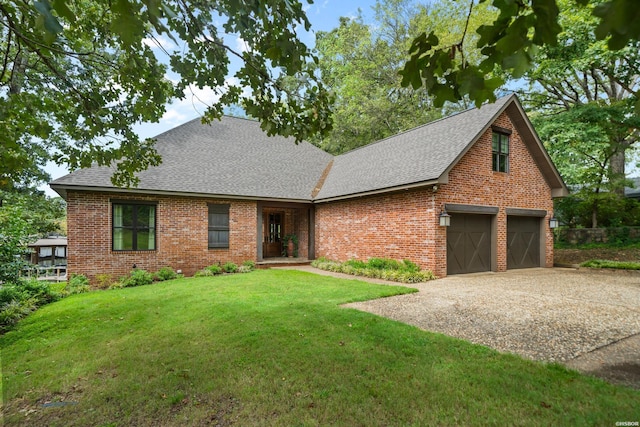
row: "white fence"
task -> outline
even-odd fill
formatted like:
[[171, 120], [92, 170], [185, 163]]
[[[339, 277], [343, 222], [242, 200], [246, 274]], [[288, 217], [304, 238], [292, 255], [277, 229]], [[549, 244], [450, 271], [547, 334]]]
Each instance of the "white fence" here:
[[34, 266], [25, 270], [25, 276], [31, 278], [35, 278], [38, 280], [45, 281], [62, 282], [67, 280], [67, 266]]

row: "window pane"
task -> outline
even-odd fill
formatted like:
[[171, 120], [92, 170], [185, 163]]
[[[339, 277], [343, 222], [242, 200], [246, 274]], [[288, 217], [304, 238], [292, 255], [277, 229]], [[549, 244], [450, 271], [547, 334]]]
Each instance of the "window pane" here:
[[155, 206], [144, 205], [137, 206], [137, 228], [148, 228], [154, 226], [155, 216]]
[[209, 230], [209, 247], [229, 247], [229, 231], [223, 230]]
[[113, 250], [133, 250], [133, 230], [129, 229], [118, 228], [114, 228], [113, 235]]
[[499, 171], [502, 172], [506, 172], [507, 170], [507, 156], [504, 155], [500, 155], [499, 158]]
[[117, 227], [122, 226], [129, 227], [133, 226], [133, 217], [134, 205], [114, 205], [114, 226]]
[[155, 249], [155, 246], [153, 230], [137, 230], [137, 250], [151, 250]]
[[506, 154], [510, 153], [509, 152], [509, 137], [506, 135], [502, 135], [501, 148], [501, 153]]
[[495, 152], [499, 150], [499, 139], [500, 135], [496, 133], [493, 133], [492, 136], [492, 150]]
[[50, 247], [40, 247], [39, 250], [39, 257], [43, 258], [46, 257], [51, 257], [52, 253], [52, 248]]
[[229, 215], [227, 214], [213, 213], [209, 215], [209, 227], [224, 227], [224, 228], [228, 227], [229, 221]]

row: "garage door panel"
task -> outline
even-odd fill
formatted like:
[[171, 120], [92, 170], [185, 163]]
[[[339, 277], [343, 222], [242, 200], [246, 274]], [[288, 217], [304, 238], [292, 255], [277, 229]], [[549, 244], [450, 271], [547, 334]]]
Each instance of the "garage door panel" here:
[[525, 217], [509, 216], [507, 222], [507, 269], [514, 269], [540, 267], [540, 219], [533, 217]]
[[461, 214], [452, 215], [451, 224], [447, 231], [447, 274], [456, 274], [486, 271], [491, 271], [491, 240], [490, 236], [491, 224], [491, 217], [487, 215]]

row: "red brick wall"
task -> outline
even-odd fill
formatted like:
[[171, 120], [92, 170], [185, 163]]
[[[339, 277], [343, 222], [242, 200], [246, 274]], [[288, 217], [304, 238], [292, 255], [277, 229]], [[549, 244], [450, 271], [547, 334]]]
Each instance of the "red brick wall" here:
[[[233, 201], [180, 197], [139, 196], [69, 191], [67, 199], [68, 231], [68, 268], [70, 273], [85, 274], [93, 280], [97, 274], [109, 274], [115, 280], [131, 271], [134, 264], [139, 268], [154, 272], [166, 265], [189, 276], [201, 268], [215, 263], [231, 261], [239, 264], [246, 260], [256, 260], [257, 222], [257, 207], [255, 202], [243, 201]], [[112, 251], [111, 214], [111, 199], [116, 200], [141, 200], [157, 202], [156, 221], [156, 251]], [[230, 247], [226, 249], [208, 249], [208, 203], [230, 203]]]
[[438, 216], [446, 203], [498, 206], [497, 225], [497, 271], [505, 271], [507, 263], [506, 234], [506, 208], [544, 209], [548, 212], [545, 222], [546, 259], [544, 264], [549, 267], [553, 265], [553, 238], [547, 222], [554, 209], [550, 189], [530, 154], [507, 115], [503, 113], [494, 124], [513, 131], [510, 137], [510, 164], [509, 173], [492, 172], [491, 128], [486, 132], [449, 173], [449, 183], [440, 185], [436, 194], [430, 188], [393, 194], [367, 197], [318, 205], [316, 209], [316, 255], [342, 261], [352, 258], [364, 260], [370, 257], [407, 258], [432, 271], [440, 277], [446, 276], [446, 229], [438, 225]]

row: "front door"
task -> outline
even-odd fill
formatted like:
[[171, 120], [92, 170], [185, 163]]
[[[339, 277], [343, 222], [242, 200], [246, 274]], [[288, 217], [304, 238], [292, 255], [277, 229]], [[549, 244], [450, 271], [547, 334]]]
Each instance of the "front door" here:
[[282, 244], [281, 239], [283, 230], [284, 212], [264, 212], [263, 217], [264, 230], [263, 233], [264, 238], [263, 247], [263, 257], [278, 257], [282, 256]]

